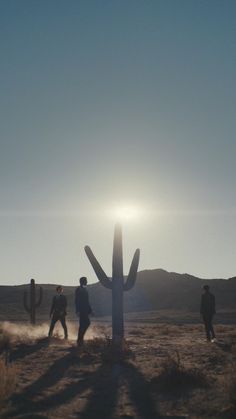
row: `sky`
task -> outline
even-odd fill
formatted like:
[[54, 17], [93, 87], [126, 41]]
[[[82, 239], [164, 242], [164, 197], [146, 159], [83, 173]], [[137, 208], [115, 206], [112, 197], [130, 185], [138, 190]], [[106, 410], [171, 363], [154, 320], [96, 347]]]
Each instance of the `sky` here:
[[142, 249], [139, 270], [159, 268], [180, 273], [187, 273], [204, 278], [228, 278], [236, 275], [235, 256], [236, 202], [235, 186], [236, 124], [235, 110], [236, 104], [236, 4], [234, 0], [16, 0], [0, 0], [0, 284], [23, 284], [33, 278], [40, 283], [78, 285], [78, 277], [86, 275], [89, 283], [96, 282], [96, 277], [84, 251], [84, 245], [90, 245], [106, 273], [111, 276], [112, 243], [114, 226], [118, 219], [122, 223], [124, 251], [124, 273], [128, 272], [132, 255], [136, 248]]

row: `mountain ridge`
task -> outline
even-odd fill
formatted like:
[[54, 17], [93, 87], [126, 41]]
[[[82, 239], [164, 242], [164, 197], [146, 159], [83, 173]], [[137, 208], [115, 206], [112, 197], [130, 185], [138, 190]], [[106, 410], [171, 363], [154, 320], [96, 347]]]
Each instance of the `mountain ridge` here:
[[[217, 310], [236, 310], [236, 277], [225, 279], [218, 278], [212, 279], [202, 279], [189, 274], [181, 274], [160, 269], [153, 269], [151, 270], [143, 270], [138, 272], [136, 284], [132, 290], [124, 293], [124, 309], [126, 313], [135, 312], [140, 312], [158, 310], [182, 310], [190, 312], [199, 312], [200, 301], [203, 285], [209, 284], [213, 293], [215, 294]], [[0, 320], [17, 319], [28, 320], [28, 314], [24, 311], [23, 302], [23, 295], [25, 290], [28, 290], [29, 284], [11, 286], [5, 285], [0, 286]], [[97, 316], [105, 316], [111, 314], [111, 291], [103, 287], [99, 282], [88, 285], [88, 289], [92, 307]], [[38, 308], [37, 313], [40, 317], [48, 319], [48, 315], [52, 299], [56, 288], [56, 284], [39, 284], [36, 285], [43, 287], [43, 298], [42, 305]], [[74, 303], [74, 292], [77, 286], [69, 285], [63, 285], [64, 293], [67, 297], [68, 301], [68, 312], [71, 317], [75, 316]]]

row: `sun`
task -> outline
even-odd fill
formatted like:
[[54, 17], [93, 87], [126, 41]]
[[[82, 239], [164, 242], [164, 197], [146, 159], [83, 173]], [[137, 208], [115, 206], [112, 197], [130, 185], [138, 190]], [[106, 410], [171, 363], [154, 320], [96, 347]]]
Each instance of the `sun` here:
[[139, 207], [135, 205], [131, 205], [125, 204], [123, 205], [118, 205], [113, 207], [115, 208], [112, 208], [111, 213], [112, 217], [115, 218], [116, 221], [120, 222], [129, 221], [138, 220], [142, 214], [142, 209]]

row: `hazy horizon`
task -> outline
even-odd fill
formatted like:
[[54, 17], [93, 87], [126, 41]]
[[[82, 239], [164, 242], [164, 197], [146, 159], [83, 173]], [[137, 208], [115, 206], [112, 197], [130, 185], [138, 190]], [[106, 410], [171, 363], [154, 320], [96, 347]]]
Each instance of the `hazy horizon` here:
[[[173, 274], [177, 274], [184, 275], [186, 274], [197, 278], [201, 280], [205, 281], [209, 280], [212, 281], [220, 279], [227, 281], [236, 277], [224, 278], [220, 278], [216, 277], [214, 278], [198, 277], [188, 272], [178, 273], [180, 272], [171, 272], [161, 268], [154, 268], [152, 269], [148, 269], [138, 270], [138, 273], [149, 271], [163, 270], [168, 273]], [[79, 286], [79, 277], [74, 280], [74, 283], [69, 284], [71, 283], [53, 282], [34, 282], [39, 286], [54, 286], [55, 284], [55, 291], [57, 285], [61, 285], [64, 287], [75, 287]], [[1, 283], [0, 286], [22, 286], [29, 285], [30, 283], [31, 278], [27, 278], [25, 282], [21, 283], [8, 284], [6, 283]], [[88, 286], [93, 285], [100, 282], [99, 281], [95, 276], [93, 282], [89, 281]]]
[[[76, 285], [80, 276], [87, 276], [90, 284], [97, 280], [83, 249], [86, 244], [91, 247], [107, 275], [111, 275], [112, 242], [114, 226], [120, 211], [123, 228], [124, 260], [124, 273], [128, 272], [132, 256], [136, 248], [142, 249], [139, 270], [161, 268], [171, 272], [185, 273], [204, 278], [228, 278], [236, 275], [235, 262], [236, 195], [234, 186], [236, 145], [235, 136], [236, 120], [235, 115], [236, 93], [235, 73], [236, 1], [152, 0], [148, 2], [134, 1], [53, 0], [49, 2], [34, 0], [3, 0], [0, 4], [1, 95], [0, 100], [1, 119], [0, 130], [0, 222], [1, 284], [23, 284], [34, 278], [39, 283], [57, 283]], [[128, 215], [121, 211], [123, 207], [132, 208]]]

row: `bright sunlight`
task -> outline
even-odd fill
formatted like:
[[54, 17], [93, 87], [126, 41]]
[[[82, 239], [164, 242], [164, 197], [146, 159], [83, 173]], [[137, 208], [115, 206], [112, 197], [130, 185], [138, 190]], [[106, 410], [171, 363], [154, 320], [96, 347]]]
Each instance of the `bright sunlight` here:
[[116, 206], [115, 206], [109, 211], [112, 218], [115, 218], [115, 221], [121, 222], [139, 220], [141, 216], [142, 216], [144, 212], [143, 209], [135, 205], [118, 205]]

